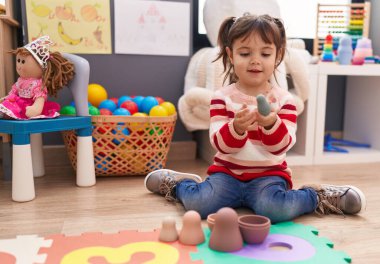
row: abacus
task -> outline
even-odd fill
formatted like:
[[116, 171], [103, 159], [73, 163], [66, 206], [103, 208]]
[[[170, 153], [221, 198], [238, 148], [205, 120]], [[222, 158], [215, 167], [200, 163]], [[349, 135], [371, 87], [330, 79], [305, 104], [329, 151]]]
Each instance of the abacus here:
[[317, 11], [316, 35], [314, 41], [313, 55], [317, 56], [321, 55], [323, 48], [323, 44], [326, 36], [329, 34], [333, 36], [333, 49], [335, 52], [338, 47], [340, 37], [344, 35], [351, 35], [353, 48], [355, 49], [357, 40], [363, 37], [368, 37], [370, 16], [370, 2], [366, 2], [364, 3], [358, 3], [341, 5], [323, 4], [318, 4]]

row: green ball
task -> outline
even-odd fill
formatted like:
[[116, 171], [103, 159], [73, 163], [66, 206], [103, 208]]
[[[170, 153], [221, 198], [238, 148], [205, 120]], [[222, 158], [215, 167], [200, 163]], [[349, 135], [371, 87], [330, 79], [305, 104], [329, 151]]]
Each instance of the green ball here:
[[154, 127], [156, 128], [150, 130], [149, 133], [151, 135], [155, 134], [160, 135], [163, 133], [163, 130], [158, 127]]
[[91, 105], [90, 107], [89, 105], [89, 113], [91, 116], [100, 115], [100, 112], [98, 108], [96, 107]]
[[63, 115], [68, 115], [75, 116], [76, 114], [76, 110], [74, 106], [68, 105], [63, 107], [62, 107], [60, 111], [60, 114]]

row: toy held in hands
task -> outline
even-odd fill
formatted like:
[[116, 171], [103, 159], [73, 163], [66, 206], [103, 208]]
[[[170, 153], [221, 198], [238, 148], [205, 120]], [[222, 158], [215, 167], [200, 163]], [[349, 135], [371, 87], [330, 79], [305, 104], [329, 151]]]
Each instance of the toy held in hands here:
[[257, 107], [258, 111], [261, 115], [265, 116], [269, 115], [271, 111], [271, 107], [267, 100], [266, 99], [264, 95], [260, 94], [256, 96], [257, 103]]
[[58, 52], [50, 52], [50, 47], [53, 43], [50, 41], [49, 36], [43, 36], [24, 46], [11, 52], [16, 55], [16, 70], [19, 75], [17, 82], [13, 85], [11, 90], [7, 96], [3, 98], [0, 104], [0, 116], [6, 118], [22, 120], [44, 118], [53, 118], [59, 116], [59, 111], [60, 107], [58, 103], [47, 101], [47, 95], [56, 96], [58, 91], [68, 84], [68, 83], [74, 76], [74, 65], [66, 59]]

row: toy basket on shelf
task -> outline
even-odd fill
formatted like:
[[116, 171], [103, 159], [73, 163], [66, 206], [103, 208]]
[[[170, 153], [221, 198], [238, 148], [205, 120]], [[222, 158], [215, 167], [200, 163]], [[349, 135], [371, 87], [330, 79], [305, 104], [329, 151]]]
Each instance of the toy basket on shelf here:
[[[177, 115], [172, 116], [160, 117], [111, 116], [92, 116], [93, 128], [93, 142], [95, 169], [96, 176], [144, 175], [154, 170], [165, 167], [166, 161], [174, 131]], [[76, 149], [77, 139], [75, 131], [63, 131], [63, 137], [69, 158], [74, 169], [76, 169]]]

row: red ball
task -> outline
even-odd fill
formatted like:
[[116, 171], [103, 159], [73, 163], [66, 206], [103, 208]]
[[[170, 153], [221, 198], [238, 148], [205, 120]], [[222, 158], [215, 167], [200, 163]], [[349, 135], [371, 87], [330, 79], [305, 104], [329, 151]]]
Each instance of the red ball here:
[[109, 98], [109, 100], [113, 101], [117, 106], [118, 104], [118, 98], [116, 98], [112, 97], [114, 98]]
[[112, 115], [112, 113], [109, 109], [103, 108], [99, 110], [101, 116], [102, 115]]
[[158, 102], [159, 105], [164, 102], [166, 101], [161, 97], [157, 97], [159, 96], [155, 97]]
[[120, 107], [128, 110], [130, 113], [132, 115], [137, 112], [138, 112], [138, 105], [134, 102], [129, 100], [124, 102], [123, 102]]

